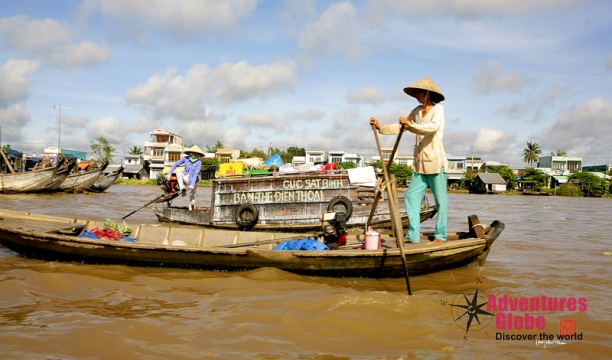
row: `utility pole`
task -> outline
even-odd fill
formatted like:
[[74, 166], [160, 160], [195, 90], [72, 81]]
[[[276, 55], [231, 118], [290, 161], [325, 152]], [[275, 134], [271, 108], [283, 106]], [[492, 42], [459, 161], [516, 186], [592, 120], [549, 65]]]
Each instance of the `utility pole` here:
[[60, 106], [62, 105], [55, 105], [54, 103], [54, 108], [57, 108], [59, 112], [58, 117], [58, 139], [57, 158], [55, 159], [59, 159], [59, 155], [61, 151], [61, 142], [60, 138], [61, 132], [61, 111], [62, 109], [71, 110], [71, 108]]
[[471, 169], [474, 170], [474, 144], [472, 147], [471, 163]]

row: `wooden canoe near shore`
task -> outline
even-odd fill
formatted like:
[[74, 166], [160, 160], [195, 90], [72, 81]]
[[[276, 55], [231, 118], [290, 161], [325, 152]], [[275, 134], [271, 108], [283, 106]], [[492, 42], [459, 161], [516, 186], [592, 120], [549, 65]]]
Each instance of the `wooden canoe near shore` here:
[[[359, 248], [363, 241], [363, 235], [349, 235], [347, 245], [340, 246], [338, 250], [272, 250], [273, 246], [283, 241], [316, 235], [312, 233], [298, 234], [236, 231], [176, 225], [168, 226], [161, 224], [133, 226], [131, 237], [136, 238], [137, 242], [127, 242], [76, 237], [85, 229], [92, 229], [99, 226], [101, 222], [26, 213], [0, 209], [0, 244], [24, 256], [47, 260], [57, 260], [104, 264], [119, 264], [140, 266], [173, 267], [218, 270], [246, 270], [267, 267], [272, 267], [299, 274], [336, 277], [368, 277], [381, 278], [404, 277], [404, 272], [400, 252], [394, 239], [383, 234], [383, 248], [376, 250], [363, 250]], [[495, 220], [488, 226], [480, 224], [473, 215], [470, 220], [469, 231], [448, 233], [448, 241], [443, 244], [430, 245], [433, 234], [423, 233], [421, 244], [404, 244], [404, 250], [410, 275], [419, 275], [463, 266], [474, 263], [482, 266], [493, 244], [504, 228], [504, 224]]]
[[72, 192], [83, 191], [89, 189], [98, 179], [102, 174], [108, 163], [104, 163], [99, 167], [95, 169], [90, 169], [68, 175], [66, 178], [57, 189], [66, 192]]
[[[154, 212], [160, 222], [202, 226], [223, 229], [294, 232], [311, 231], [320, 228], [320, 215], [330, 210], [343, 211], [347, 214], [347, 228], [364, 227], [372, 208], [365, 206], [367, 194], [374, 198], [374, 189], [361, 187], [350, 182], [348, 174], [339, 172], [293, 175], [281, 175], [257, 177], [214, 179], [212, 183], [211, 207], [199, 207], [194, 211], [189, 211], [187, 207], [171, 206], [168, 201], [162, 206], [153, 207]], [[383, 200], [377, 207], [371, 222], [373, 226], [389, 228], [391, 226], [388, 202]], [[421, 222], [433, 217], [437, 211], [435, 206], [424, 200], [420, 214]], [[400, 206], [400, 214], [405, 227], [409, 223], [403, 202]], [[161, 188], [168, 192], [175, 191], [165, 180]]]
[[64, 181], [70, 174], [71, 172], [77, 164], [76, 159], [72, 159], [68, 161], [69, 162], [60, 168], [50, 183], [43, 189], [46, 191], [52, 191], [57, 190]]
[[101, 175], [98, 179], [90, 188], [90, 190], [101, 192], [105, 191], [113, 185], [124, 170], [123, 165], [118, 169], [110, 173], [105, 175]]
[[37, 192], [43, 190], [46, 186], [50, 184], [56, 175], [60, 166], [62, 165], [62, 160], [57, 164], [41, 169], [23, 172], [17, 172], [9, 174], [0, 174], [0, 193], [18, 193]]

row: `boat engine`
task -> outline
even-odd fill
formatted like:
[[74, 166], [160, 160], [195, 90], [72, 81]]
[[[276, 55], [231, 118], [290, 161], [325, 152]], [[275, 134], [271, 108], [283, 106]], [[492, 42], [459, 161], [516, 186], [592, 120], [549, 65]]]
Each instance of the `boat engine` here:
[[172, 194], [179, 191], [178, 182], [176, 175], [172, 175], [169, 181], [164, 177], [160, 180], [161, 185], [161, 189], [165, 192], [163, 193]]
[[324, 243], [332, 250], [336, 250], [340, 246], [346, 245], [347, 241], [346, 224], [346, 212], [327, 212], [321, 216]]

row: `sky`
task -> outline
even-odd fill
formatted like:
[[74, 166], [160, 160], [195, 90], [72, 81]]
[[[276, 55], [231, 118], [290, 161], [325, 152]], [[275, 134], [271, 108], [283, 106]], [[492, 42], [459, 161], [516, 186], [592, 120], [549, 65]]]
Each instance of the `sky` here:
[[[419, 104], [401, 90], [423, 77], [430, 77], [443, 92], [446, 123], [444, 142], [448, 156], [479, 156], [486, 161], [506, 162], [513, 168], [525, 167], [522, 155], [528, 141], [539, 143], [543, 157], [560, 150], [583, 159], [583, 165], [612, 164], [612, 1], [562, 0], [434, 0], [323, 1], [305, 0], [270, 1], [259, 0], [85, 0], [81, 1], [5, 0], [0, 8], [0, 121], [2, 144], [26, 152], [42, 153], [44, 147], [58, 146], [58, 133], [62, 148], [88, 151], [91, 142], [102, 135], [114, 146], [119, 156], [149, 139], [149, 132], [159, 127], [182, 136], [186, 145], [213, 146], [219, 140], [227, 147], [244, 150], [297, 147], [309, 150], [342, 150], [372, 156], [379, 154], [368, 118], [375, 117], [382, 123], [395, 123]], [[403, 136], [399, 154], [411, 156], [415, 136]], [[383, 146], [393, 146], [396, 136], [379, 136]]]

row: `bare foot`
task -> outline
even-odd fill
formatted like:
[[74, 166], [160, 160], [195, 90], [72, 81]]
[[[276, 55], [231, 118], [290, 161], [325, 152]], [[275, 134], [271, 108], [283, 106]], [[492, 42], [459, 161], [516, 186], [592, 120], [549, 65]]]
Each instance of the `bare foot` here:
[[435, 239], [433, 239], [435, 240], [431, 242], [430, 245], [440, 244], [444, 244], [445, 242], [446, 241], [437, 238]]

